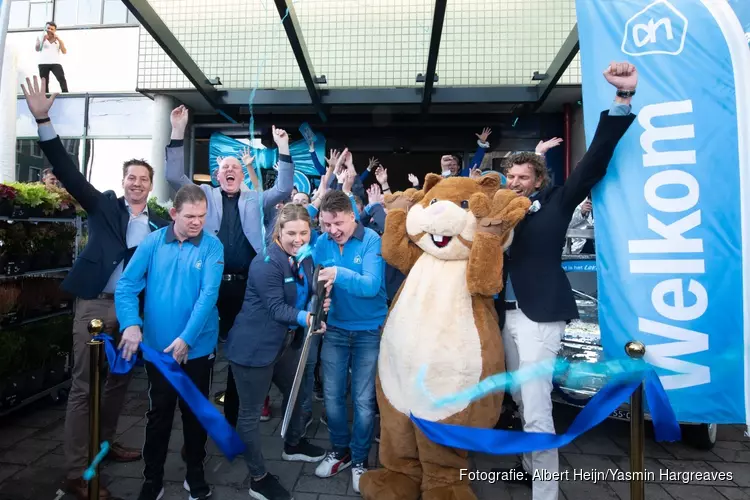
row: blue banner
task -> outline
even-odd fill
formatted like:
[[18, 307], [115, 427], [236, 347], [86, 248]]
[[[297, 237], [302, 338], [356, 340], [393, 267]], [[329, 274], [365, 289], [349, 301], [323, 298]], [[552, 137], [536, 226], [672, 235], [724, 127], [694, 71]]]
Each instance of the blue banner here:
[[733, 424], [750, 422], [750, 331], [748, 321], [750, 313], [750, 270], [744, 256], [750, 255], [750, 223], [747, 184], [750, 176], [750, 57], [746, 37], [749, 15], [747, 0], [576, 0], [583, 79], [584, 120], [588, 145], [592, 140], [601, 110], [609, 108], [615, 92], [601, 74], [612, 61], [628, 61], [638, 69], [639, 82], [632, 109], [638, 117], [619, 145], [606, 177], [592, 192], [597, 213], [596, 236], [600, 324], [604, 349], [608, 359], [625, 357], [623, 346], [633, 338], [646, 344], [646, 361], [656, 370], [680, 422]]
[[[304, 139], [290, 143], [290, 152], [295, 168], [294, 186], [301, 192], [311, 193], [312, 185], [311, 177], [320, 177], [320, 173], [314, 166], [308, 144]], [[218, 186], [216, 175], [218, 169], [217, 158], [232, 156], [238, 158], [241, 162], [241, 156], [243, 149], [248, 148], [247, 144], [218, 132], [211, 135], [209, 146], [209, 165], [211, 177], [214, 185]], [[251, 147], [251, 154], [254, 158], [254, 168], [264, 170], [274, 169], [278, 159], [278, 150], [274, 148], [257, 149]], [[323, 158], [321, 164], [325, 166], [325, 138], [319, 133], [316, 137], [315, 150], [318, 159]], [[243, 170], [245, 177], [245, 184], [252, 189], [252, 185], [247, 170], [243, 165]]]

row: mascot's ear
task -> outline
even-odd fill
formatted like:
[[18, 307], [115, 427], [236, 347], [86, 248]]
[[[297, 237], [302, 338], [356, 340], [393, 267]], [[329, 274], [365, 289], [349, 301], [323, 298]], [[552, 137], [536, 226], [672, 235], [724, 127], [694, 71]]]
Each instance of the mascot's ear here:
[[432, 173], [428, 173], [425, 178], [424, 185], [422, 190], [424, 194], [425, 193], [429, 192], [433, 187], [443, 180], [442, 176]]
[[499, 190], [501, 185], [501, 181], [500, 176], [495, 172], [493, 172], [488, 174], [481, 177], [477, 182], [480, 188], [489, 199], [493, 198], [495, 193]]

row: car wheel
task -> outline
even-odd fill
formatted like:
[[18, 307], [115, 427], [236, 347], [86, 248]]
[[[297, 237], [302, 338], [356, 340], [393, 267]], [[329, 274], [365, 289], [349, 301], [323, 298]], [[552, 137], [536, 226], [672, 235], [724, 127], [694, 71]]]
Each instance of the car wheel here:
[[716, 445], [718, 424], [683, 424], [681, 427], [683, 441], [694, 448], [702, 450], [710, 450]]

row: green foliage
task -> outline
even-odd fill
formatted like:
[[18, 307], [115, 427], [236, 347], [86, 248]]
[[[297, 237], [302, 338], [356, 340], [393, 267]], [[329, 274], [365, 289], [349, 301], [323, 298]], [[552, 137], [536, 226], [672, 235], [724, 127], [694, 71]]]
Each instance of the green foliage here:
[[171, 220], [171, 216], [169, 214], [168, 208], [159, 204], [157, 197], [150, 197], [147, 203], [148, 208], [150, 212], [162, 218], [167, 221]]

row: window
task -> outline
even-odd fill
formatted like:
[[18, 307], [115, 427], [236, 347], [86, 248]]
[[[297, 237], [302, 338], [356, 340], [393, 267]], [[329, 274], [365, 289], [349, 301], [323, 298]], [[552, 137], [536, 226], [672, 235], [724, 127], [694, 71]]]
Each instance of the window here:
[[124, 5], [121, 0], [9, 0], [11, 3], [9, 21], [9, 29], [43, 29], [47, 22], [54, 20], [59, 27], [123, 24], [137, 24], [137, 20]]
[[30, 167], [29, 170], [29, 175], [28, 182], [36, 182], [41, 181], [41, 174], [42, 170], [40, 168], [36, 167]]

